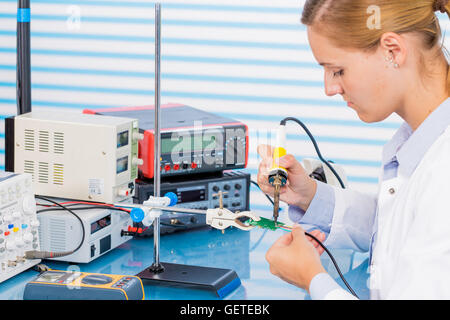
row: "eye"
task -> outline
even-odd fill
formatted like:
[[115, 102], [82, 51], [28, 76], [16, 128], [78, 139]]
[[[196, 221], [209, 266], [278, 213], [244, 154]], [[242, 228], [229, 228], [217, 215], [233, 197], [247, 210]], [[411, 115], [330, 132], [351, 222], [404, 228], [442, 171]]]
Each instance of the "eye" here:
[[343, 76], [344, 72], [344, 70], [339, 70], [341, 71], [335, 72], [333, 73], [333, 77], [338, 77]]

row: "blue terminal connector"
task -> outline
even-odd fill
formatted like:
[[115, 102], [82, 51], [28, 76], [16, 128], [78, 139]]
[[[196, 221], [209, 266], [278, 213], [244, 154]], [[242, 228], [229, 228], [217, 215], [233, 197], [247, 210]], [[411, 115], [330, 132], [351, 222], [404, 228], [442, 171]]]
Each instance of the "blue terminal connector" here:
[[[135, 207], [136, 208], [131, 209], [130, 216], [133, 222], [137, 223], [142, 222], [145, 217], [145, 213], [143, 209]], [[176, 194], [172, 192], [168, 192], [163, 196], [170, 200], [168, 207], [169, 207], [173, 206], [177, 204], [178, 198]]]
[[142, 222], [145, 216], [144, 210], [140, 208], [133, 208], [130, 213], [130, 216], [133, 222], [137, 223]]
[[178, 198], [176, 194], [172, 192], [168, 192], [163, 196], [169, 198], [170, 200], [169, 207], [173, 206], [177, 204]]

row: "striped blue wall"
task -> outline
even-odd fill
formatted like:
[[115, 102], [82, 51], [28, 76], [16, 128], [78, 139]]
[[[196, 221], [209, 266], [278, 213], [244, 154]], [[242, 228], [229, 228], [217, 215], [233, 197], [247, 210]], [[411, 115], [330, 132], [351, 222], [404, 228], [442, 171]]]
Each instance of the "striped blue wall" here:
[[[197, 0], [173, 1], [162, 1], [162, 103], [179, 102], [240, 120], [248, 124], [250, 131], [250, 158], [248, 170], [256, 175], [258, 161], [256, 145], [267, 141], [271, 131], [284, 116], [294, 116], [304, 121], [316, 137], [323, 155], [344, 166], [351, 186], [367, 192], [375, 192], [383, 144], [390, 138], [400, 124], [400, 119], [394, 116], [380, 124], [364, 124], [345, 104], [340, 97], [326, 97], [323, 87], [323, 72], [314, 59], [307, 43], [305, 28], [299, 23], [303, 1], [286, 0], [270, 1], [233, 0], [201, 1]], [[154, 73], [154, 3], [140, 0], [74, 0], [70, 1], [50, 0], [33, 0], [31, 9], [32, 25], [32, 93], [33, 109], [64, 109], [76, 112], [88, 108], [153, 104]], [[0, 167], [4, 167], [4, 118], [16, 112], [15, 87], [16, 35], [16, 0], [1, 0], [0, 8]], [[316, 157], [312, 144], [300, 128], [293, 124], [289, 126], [289, 151], [299, 157]], [[255, 191], [252, 197], [255, 206], [264, 205], [266, 199]], [[443, 18], [443, 28], [447, 28], [448, 19]]]

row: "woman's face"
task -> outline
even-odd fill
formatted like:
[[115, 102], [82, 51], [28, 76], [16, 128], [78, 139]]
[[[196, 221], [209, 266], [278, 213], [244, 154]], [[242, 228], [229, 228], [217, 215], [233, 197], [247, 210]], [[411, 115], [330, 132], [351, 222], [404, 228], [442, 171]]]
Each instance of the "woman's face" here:
[[374, 52], [368, 53], [358, 50], [343, 49], [334, 46], [329, 39], [317, 32], [312, 27], [308, 27], [308, 35], [309, 41], [313, 54], [320, 65], [324, 67], [325, 76], [324, 81], [326, 94], [331, 97], [339, 93], [348, 104], [349, 107], [355, 110], [362, 121], [369, 123], [382, 121], [391, 115], [401, 103], [400, 92], [402, 92], [402, 82], [399, 81], [398, 76], [393, 70], [393, 66], [386, 61], [386, 53], [379, 49]]

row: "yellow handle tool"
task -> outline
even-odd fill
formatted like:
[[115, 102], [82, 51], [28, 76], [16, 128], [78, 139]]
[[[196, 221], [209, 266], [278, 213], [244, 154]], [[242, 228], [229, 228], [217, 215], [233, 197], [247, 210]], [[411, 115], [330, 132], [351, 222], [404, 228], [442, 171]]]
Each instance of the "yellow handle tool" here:
[[274, 188], [274, 202], [273, 217], [276, 225], [278, 219], [279, 211], [279, 200], [281, 187], [283, 187], [287, 182], [288, 175], [287, 170], [279, 165], [279, 159], [286, 155], [286, 151], [285, 146], [286, 140], [285, 125], [280, 125], [277, 132], [277, 144], [274, 150], [273, 155], [273, 164], [271, 169], [269, 173], [268, 181]]

